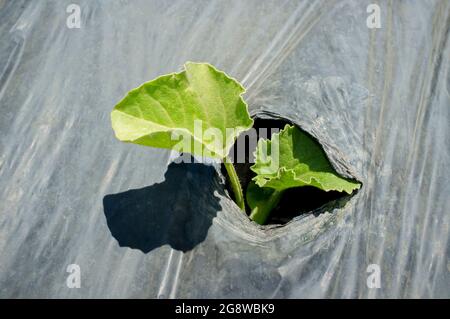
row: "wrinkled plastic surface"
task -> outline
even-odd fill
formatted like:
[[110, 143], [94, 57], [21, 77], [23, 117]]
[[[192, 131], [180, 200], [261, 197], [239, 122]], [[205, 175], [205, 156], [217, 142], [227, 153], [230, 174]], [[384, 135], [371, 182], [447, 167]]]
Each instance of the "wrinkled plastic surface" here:
[[[450, 1], [377, 1], [381, 10], [381, 29], [367, 28], [367, 1], [1, 1], [0, 11], [0, 297], [109, 298], [244, 297], [311, 298], [450, 297], [449, 195], [450, 191], [450, 66]], [[258, 227], [245, 218], [226, 193], [218, 165], [170, 164], [173, 157], [168, 151], [121, 143], [114, 138], [109, 117], [112, 107], [129, 90], [158, 75], [176, 71], [188, 60], [209, 62], [241, 81], [247, 89], [246, 99], [253, 114], [286, 117], [319, 139], [336, 169], [363, 182], [363, 188], [341, 207], [297, 218], [284, 227]], [[66, 7], [73, 2], [81, 7], [81, 29], [68, 29]], [[70, 263], [81, 266], [81, 288], [68, 288], [66, 281]], [[380, 289], [369, 288], [366, 281], [373, 271], [371, 264], [380, 265]]]

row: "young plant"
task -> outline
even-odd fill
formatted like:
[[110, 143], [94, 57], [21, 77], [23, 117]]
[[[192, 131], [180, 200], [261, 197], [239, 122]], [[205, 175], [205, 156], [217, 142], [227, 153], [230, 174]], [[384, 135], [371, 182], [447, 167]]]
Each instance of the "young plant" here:
[[[130, 91], [114, 108], [111, 114], [112, 126], [116, 136], [121, 141], [153, 147], [171, 149], [184, 153], [219, 159], [225, 166], [237, 205], [245, 212], [245, 203], [241, 185], [233, 165], [228, 158], [230, 149], [239, 135], [253, 126], [253, 121], [249, 115], [247, 105], [241, 97], [245, 90], [241, 84], [209, 64], [188, 62], [181, 72], [161, 76]], [[276, 207], [284, 191], [291, 187], [313, 186], [326, 191], [335, 190], [350, 193], [360, 187], [359, 183], [340, 177], [333, 169], [320, 145], [305, 133], [293, 126], [288, 125], [278, 134], [274, 134], [271, 140], [259, 140], [255, 154], [256, 162], [251, 168], [256, 175], [248, 187], [246, 196], [248, 205], [252, 210], [249, 218], [260, 224], [265, 223], [272, 209]]]
[[284, 191], [290, 188], [306, 186], [312, 186], [325, 191], [343, 191], [349, 194], [360, 187], [360, 183], [341, 177], [334, 170], [322, 148], [314, 139], [294, 126], [288, 125], [277, 134], [273, 134], [271, 141], [262, 139], [258, 143], [255, 153], [255, 163], [250, 169], [257, 174], [247, 188], [247, 203], [252, 210], [250, 215], [251, 219], [260, 224], [265, 223], [272, 209], [276, 207], [279, 202]]
[[161, 76], [130, 91], [114, 108], [111, 114], [112, 126], [116, 136], [121, 141], [153, 147], [171, 149], [190, 154], [214, 158], [222, 160], [227, 171], [237, 205], [245, 212], [245, 204], [242, 189], [233, 164], [227, 158], [230, 149], [239, 135], [253, 126], [253, 121], [249, 115], [247, 105], [241, 97], [245, 90], [241, 84], [209, 64], [188, 62], [184, 65], [185, 70], [180, 72]]

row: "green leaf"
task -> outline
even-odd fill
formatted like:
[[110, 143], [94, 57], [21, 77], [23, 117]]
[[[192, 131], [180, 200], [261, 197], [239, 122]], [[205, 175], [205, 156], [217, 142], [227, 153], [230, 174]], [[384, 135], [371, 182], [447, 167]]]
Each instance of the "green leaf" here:
[[185, 70], [180, 72], [161, 76], [130, 91], [114, 108], [111, 114], [112, 126], [118, 139], [122, 141], [153, 147], [171, 149], [196, 155], [218, 158], [225, 158], [238, 135], [242, 132], [252, 127], [253, 121], [249, 116], [247, 105], [241, 96], [245, 91], [241, 84], [209, 64], [188, 62], [184, 65]]
[[270, 140], [259, 140], [255, 155], [255, 164], [250, 168], [257, 174], [253, 179], [259, 187], [268, 187], [280, 191], [295, 187], [308, 186], [316, 187], [325, 191], [343, 191], [350, 194], [356, 189], [360, 189], [360, 183], [340, 176], [333, 168], [321, 146], [311, 137], [294, 126], [286, 125], [284, 129], [277, 134], [274, 134]]

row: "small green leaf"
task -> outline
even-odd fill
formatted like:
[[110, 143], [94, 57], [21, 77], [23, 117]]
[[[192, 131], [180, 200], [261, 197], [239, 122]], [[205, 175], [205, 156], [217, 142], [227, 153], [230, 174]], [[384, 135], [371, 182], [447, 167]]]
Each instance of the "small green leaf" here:
[[360, 183], [340, 176], [332, 167], [320, 145], [312, 138], [294, 126], [286, 125], [284, 129], [277, 134], [273, 135], [271, 140], [260, 140], [255, 154], [255, 164], [250, 168], [257, 174], [253, 179], [259, 187], [268, 187], [280, 191], [295, 187], [306, 186], [312, 186], [327, 191], [334, 190], [350, 194], [356, 189], [360, 189]]
[[249, 116], [247, 105], [241, 97], [245, 90], [240, 83], [208, 64], [187, 62], [184, 70], [180, 72], [161, 76], [130, 91], [114, 108], [111, 114], [112, 126], [118, 139], [123, 141], [147, 146], [170, 149], [197, 155], [223, 159], [228, 153], [238, 135], [242, 132], [252, 127], [253, 121]]

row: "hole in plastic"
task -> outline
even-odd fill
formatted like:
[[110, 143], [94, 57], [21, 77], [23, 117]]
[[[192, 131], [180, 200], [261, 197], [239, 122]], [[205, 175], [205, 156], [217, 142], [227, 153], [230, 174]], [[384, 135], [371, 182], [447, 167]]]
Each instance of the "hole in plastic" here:
[[[314, 187], [305, 186], [289, 189], [285, 191], [281, 200], [277, 207], [273, 210], [266, 224], [267, 225], [282, 225], [287, 223], [296, 217], [304, 214], [317, 213], [321, 207], [326, 206], [329, 208], [341, 208], [348, 200], [352, 196], [342, 192], [332, 191], [326, 192]], [[254, 150], [254, 146], [250, 145], [250, 138], [243, 133], [238, 139], [233, 147], [233, 154], [237, 154], [237, 145], [240, 143], [245, 143], [245, 163], [238, 163], [235, 155], [234, 165], [243, 189], [244, 197], [248, 185], [255, 174], [250, 168], [253, 164], [251, 161]], [[286, 124], [294, 124], [284, 120], [255, 118], [254, 127], [256, 130], [258, 140], [261, 138], [271, 138], [272, 134], [283, 129]], [[228, 179], [226, 181], [226, 188], [229, 194], [232, 194], [231, 188]], [[222, 164], [222, 173], [227, 176], [225, 169]], [[247, 213], [252, 211], [247, 205]]]

